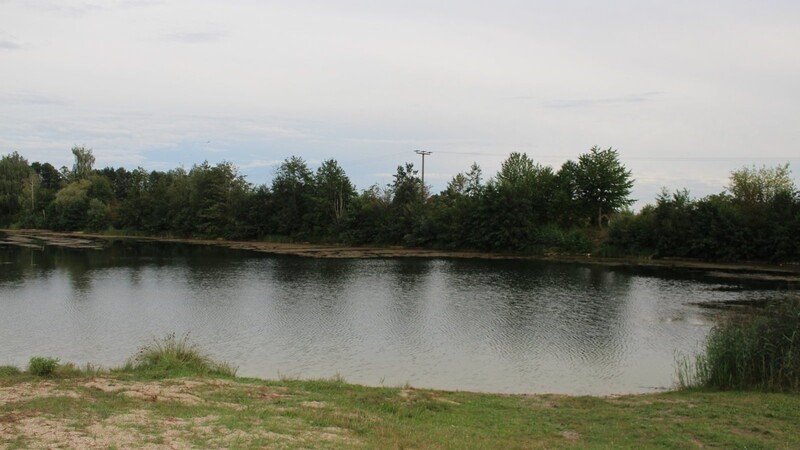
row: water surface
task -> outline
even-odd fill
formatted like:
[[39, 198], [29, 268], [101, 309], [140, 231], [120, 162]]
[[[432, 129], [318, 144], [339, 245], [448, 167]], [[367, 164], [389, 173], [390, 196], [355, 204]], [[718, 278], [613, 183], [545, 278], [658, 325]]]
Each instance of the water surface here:
[[719, 312], [698, 307], [698, 303], [763, 299], [776, 294], [770, 286], [743, 286], [711, 280], [690, 272], [638, 271], [563, 263], [434, 259], [405, 259], [331, 260], [265, 255], [206, 246], [116, 240], [101, 250], [0, 246], [0, 363], [24, 366], [32, 355], [55, 356], [71, 362], [118, 366], [142, 344], [171, 332], [186, 334], [216, 357], [238, 366], [240, 375], [268, 378], [281, 376], [311, 378], [341, 375], [348, 381], [370, 385], [399, 385], [488, 392], [598, 394], [653, 391], [673, 386], [675, 355], [696, 352]]

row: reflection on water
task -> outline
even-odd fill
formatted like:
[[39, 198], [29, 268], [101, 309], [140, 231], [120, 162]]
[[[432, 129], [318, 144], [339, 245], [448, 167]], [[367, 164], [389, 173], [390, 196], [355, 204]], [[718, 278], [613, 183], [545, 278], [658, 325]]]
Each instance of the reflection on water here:
[[647, 273], [591, 266], [537, 262], [406, 259], [370, 260], [327, 260], [267, 256], [212, 247], [118, 240], [102, 251], [0, 246], [0, 364], [24, 365], [33, 355], [57, 356], [67, 361], [119, 365], [143, 343], [171, 332], [186, 333], [215, 356], [240, 366], [240, 375], [262, 377], [329, 377], [340, 373], [349, 382], [497, 392], [553, 392], [601, 394], [623, 392], [642, 392], [672, 386], [676, 353], [694, 353], [702, 341], [716, 312], [697, 307], [697, 303], [761, 298], [770, 293], [765, 289], [734, 289], [684, 273]]

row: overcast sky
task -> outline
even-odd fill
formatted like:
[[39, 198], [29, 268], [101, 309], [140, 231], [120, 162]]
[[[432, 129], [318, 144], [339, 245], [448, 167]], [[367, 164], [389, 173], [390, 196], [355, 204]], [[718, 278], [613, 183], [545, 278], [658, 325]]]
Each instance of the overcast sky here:
[[536, 161], [555, 168], [595, 146], [614, 147], [637, 180], [634, 197], [650, 203], [663, 185], [671, 190], [686, 187], [697, 197], [722, 191], [732, 168], [791, 163], [796, 181], [800, 163], [800, 9], [799, 1], [511, 1], [376, 1], [136, 0], [98, 1], [0, 0], [0, 155], [17, 151], [29, 160], [72, 166], [71, 146], [84, 145], [93, 149], [98, 165], [163, 170], [209, 161], [235, 163], [253, 184], [269, 183], [278, 163], [291, 155], [303, 156], [313, 169], [327, 158], [337, 159], [360, 189], [389, 182], [399, 163], [420, 161], [415, 148], [434, 152], [426, 161], [426, 181], [438, 193], [452, 176], [477, 162], [490, 177], [511, 151], [525, 152]]

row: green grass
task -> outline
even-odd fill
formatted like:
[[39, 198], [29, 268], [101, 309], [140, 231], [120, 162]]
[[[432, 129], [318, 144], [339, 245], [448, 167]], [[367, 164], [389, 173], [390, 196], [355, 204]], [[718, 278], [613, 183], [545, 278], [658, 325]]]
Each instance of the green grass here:
[[45, 392], [40, 396], [0, 402], [0, 422], [7, 431], [0, 435], [0, 447], [20, 448], [48, 446], [41, 436], [27, 430], [42, 423], [58, 437], [57, 429], [70, 434], [77, 444], [103, 438], [96, 433], [113, 433], [111, 438], [118, 447], [152, 444], [206, 448], [419, 448], [423, 449], [544, 448], [673, 448], [707, 447], [720, 448], [799, 448], [800, 396], [782, 393], [685, 391], [608, 398], [549, 395], [498, 395], [405, 388], [375, 388], [347, 384], [340, 380], [272, 381], [210, 377], [153, 379], [136, 372], [120, 372], [97, 377], [85, 375], [41, 381], [16, 377], [0, 379], [5, 391]]

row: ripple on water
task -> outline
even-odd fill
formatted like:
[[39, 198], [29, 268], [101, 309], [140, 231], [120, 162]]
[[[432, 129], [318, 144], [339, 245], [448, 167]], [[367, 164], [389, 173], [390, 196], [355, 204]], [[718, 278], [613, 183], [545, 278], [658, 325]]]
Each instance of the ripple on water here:
[[80, 363], [119, 364], [140, 345], [168, 333], [191, 333], [191, 338], [217, 357], [239, 366], [241, 376], [276, 376], [329, 377], [338, 373], [349, 381], [370, 384], [400, 385], [407, 382], [417, 386], [480, 391], [592, 393], [640, 392], [673, 384], [675, 352], [695, 352], [716, 317], [715, 312], [698, 307], [696, 303], [750, 300], [774, 295], [769, 288], [728, 288], [716, 281], [665, 274], [566, 264], [514, 261], [426, 260], [323, 260], [270, 256], [191, 246], [134, 248], [130, 245], [85, 255], [79, 251], [35, 254], [36, 266], [25, 249], [15, 249], [13, 254], [0, 254], [0, 260], [13, 263], [0, 280], [0, 363], [24, 364], [33, 354], [53, 355]]

